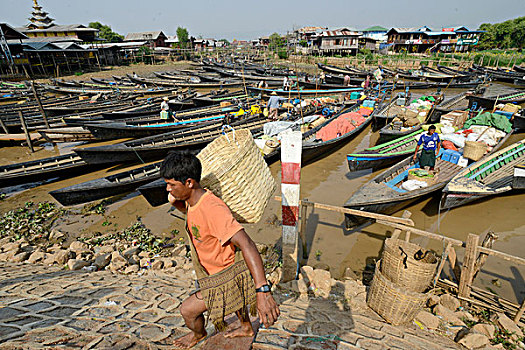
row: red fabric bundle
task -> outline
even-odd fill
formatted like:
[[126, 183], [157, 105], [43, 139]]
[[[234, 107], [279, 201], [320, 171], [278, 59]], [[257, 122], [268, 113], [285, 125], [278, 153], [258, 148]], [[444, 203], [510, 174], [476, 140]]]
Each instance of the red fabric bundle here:
[[442, 143], [443, 149], [448, 149], [456, 151], [458, 151], [457, 147], [450, 141], [446, 140], [442, 141]]
[[317, 132], [316, 137], [317, 139], [321, 139], [323, 141], [327, 141], [336, 138], [345, 134], [353, 130], [367, 119], [360, 114], [355, 112], [351, 112], [343, 114], [337, 118]]
[[358, 111], [359, 114], [366, 116], [370, 115], [372, 112], [373, 111], [367, 108], [360, 108]]

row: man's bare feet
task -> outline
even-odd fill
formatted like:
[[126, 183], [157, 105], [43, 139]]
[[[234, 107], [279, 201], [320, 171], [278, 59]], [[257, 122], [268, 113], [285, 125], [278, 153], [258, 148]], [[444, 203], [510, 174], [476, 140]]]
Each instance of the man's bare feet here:
[[244, 322], [246, 323], [241, 323], [241, 326], [225, 333], [224, 337], [226, 338], [243, 337], [252, 337], [254, 336], [254, 332], [252, 326], [250, 322]]
[[189, 333], [176, 339], [175, 340], [173, 344], [176, 350], [177, 349], [188, 349], [193, 347], [207, 336], [206, 332], [205, 334], [201, 336], [197, 336], [192, 332]]

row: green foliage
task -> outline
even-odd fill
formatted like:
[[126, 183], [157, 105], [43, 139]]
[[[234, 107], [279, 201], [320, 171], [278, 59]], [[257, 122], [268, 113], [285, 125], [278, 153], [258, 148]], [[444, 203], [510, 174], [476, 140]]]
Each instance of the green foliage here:
[[85, 205], [82, 209], [82, 214], [97, 214], [102, 215], [106, 212], [106, 207], [109, 203], [105, 200], [103, 200], [97, 203], [90, 203]]
[[180, 47], [182, 48], [186, 48], [189, 41], [189, 34], [186, 28], [180, 27], [178, 27], [176, 31], [177, 39], [178, 37]]
[[115, 32], [113, 32], [110, 26], [101, 24], [100, 22], [92, 22], [87, 26], [90, 28], [98, 29], [99, 31], [98, 36], [101, 38], [105, 39], [109, 42], [122, 42], [124, 38], [123, 36]]
[[57, 219], [65, 213], [65, 211], [57, 208], [55, 204], [47, 202], [42, 202], [37, 204], [31, 202], [26, 202], [24, 206], [6, 213], [0, 218], [0, 238], [7, 237], [12, 237], [13, 240], [18, 240], [24, 237], [30, 242], [41, 239], [46, 240], [52, 225]]
[[269, 40], [269, 50], [276, 52], [278, 52], [278, 49], [284, 46], [284, 41], [282, 37], [277, 33], [274, 33], [270, 35]]
[[282, 47], [278, 49], [277, 53], [279, 58], [282, 59], [287, 59], [288, 57], [288, 53], [286, 49], [287, 48]]
[[493, 345], [497, 344], [501, 344], [503, 345], [505, 349], [513, 350], [518, 348], [511, 338], [513, 336], [514, 332], [510, 332], [506, 330], [499, 327], [497, 327], [493, 338], [491, 339], [490, 340]]
[[497, 48], [503, 49], [514, 48], [521, 48], [525, 47], [525, 16], [495, 24], [485, 23], [480, 25], [479, 30], [486, 31], [480, 37], [478, 48], [482, 50]]
[[299, 41], [299, 45], [302, 47], [306, 47], [308, 46], [308, 42], [305, 40], [303, 39]]
[[137, 221], [123, 231], [103, 235], [98, 232], [91, 238], [79, 238], [79, 240], [84, 242], [89, 245], [94, 246], [103, 245], [105, 241], [115, 239], [122, 243], [127, 243], [132, 245], [139, 246], [141, 250], [148, 251], [156, 254], [162, 250], [166, 244], [166, 242], [163, 238], [159, 238], [153, 235], [149, 229], [141, 222]]
[[231, 43], [226, 39], [220, 39], [217, 41], [222, 42], [223, 42], [225, 46], [229, 46]]

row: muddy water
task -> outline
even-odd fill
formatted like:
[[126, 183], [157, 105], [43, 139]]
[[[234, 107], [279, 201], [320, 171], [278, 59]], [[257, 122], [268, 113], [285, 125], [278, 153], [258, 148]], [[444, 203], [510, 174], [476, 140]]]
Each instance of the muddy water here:
[[[495, 249], [524, 258], [525, 224], [521, 208], [525, 200], [525, 192], [498, 197], [438, 213], [439, 194], [421, 200], [406, 208], [411, 211], [416, 227], [465, 241], [468, 233], [483, 234], [490, 230], [498, 234], [500, 239], [494, 245]], [[310, 265], [328, 267], [337, 278], [348, 267], [359, 274], [367, 264], [379, 258], [384, 240], [392, 230], [385, 226], [374, 224], [349, 232], [344, 229], [344, 218], [342, 214], [315, 209], [309, 211], [307, 218], [307, 244], [308, 258], [303, 262]], [[377, 143], [378, 135], [368, 127], [353, 140], [339, 150], [312, 164], [303, 167], [301, 175], [301, 197], [316, 202], [340, 206], [361, 186], [377, 174], [368, 170], [349, 174], [345, 154], [364, 149]], [[89, 235], [93, 232], [106, 232], [123, 229], [140, 218], [155, 234], [169, 236], [173, 230], [183, 231], [183, 220], [177, 212], [171, 212], [168, 204], [153, 209], [137, 192], [118, 199], [108, 206], [107, 214], [83, 217], [65, 218], [60, 223], [61, 229], [73, 236]], [[474, 283], [480, 287], [489, 288], [508, 299], [521, 302], [524, 298], [525, 268], [514, 266], [496, 258], [489, 258], [482, 272]], [[123, 166], [115, 166], [72, 178], [36, 185], [23, 191], [19, 188], [6, 199], [0, 202], [0, 214], [21, 205], [27, 201], [54, 201], [48, 192], [55, 189], [117, 173], [132, 168]], [[276, 220], [280, 219], [280, 202], [271, 200], [260, 223], [246, 226], [247, 231], [258, 242], [273, 244], [280, 242], [281, 229]], [[69, 151], [71, 146], [59, 148], [48, 147], [31, 154], [23, 147], [0, 148], [0, 165], [51, 156]], [[441, 252], [442, 244], [416, 237], [415, 241], [426, 247]], [[278, 183], [280, 179], [280, 163], [274, 163], [270, 168]], [[512, 135], [507, 144], [512, 143], [524, 138], [525, 134]], [[462, 258], [463, 249], [458, 249], [458, 257]], [[278, 188], [275, 195], [281, 194]], [[401, 216], [401, 212], [393, 214]]]

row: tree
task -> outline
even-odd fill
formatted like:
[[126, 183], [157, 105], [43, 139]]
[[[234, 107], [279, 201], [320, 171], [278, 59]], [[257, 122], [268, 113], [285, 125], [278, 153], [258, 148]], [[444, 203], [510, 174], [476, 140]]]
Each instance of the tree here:
[[230, 42], [226, 39], [220, 39], [217, 41], [225, 43], [224, 44], [224, 46], [229, 46], [230, 44]]
[[269, 49], [273, 51], [278, 51], [278, 47], [279, 48], [285, 45], [284, 44], [282, 37], [277, 33], [274, 33], [270, 35], [269, 40]]
[[187, 29], [182, 27], [178, 27], [176, 31], [176, 34], [179, 42], [179, 46], [182, 48], [186, 48], [187, 44], [189, 40], [189, 35]]
[[518, 18], [495, 24], [485, 23], [479, 26], [479, 30], [486, 31], [481, 34], [478, 47], [480, 49], [490, 49], [497, 48], [501, 49], [516, 48], [522, 48], [525, 44], [525, 17], [518, 17]]
[[98, 29], [99, 31], [98, 36], [108, 41], [109, 42], [119, 42], [123, 41], [124, 37], [121, 35], [115, 32], [113, 32], [110, 26], [101, 24], [100, 22], [92, 22], [87, 26], [90, 28]]

